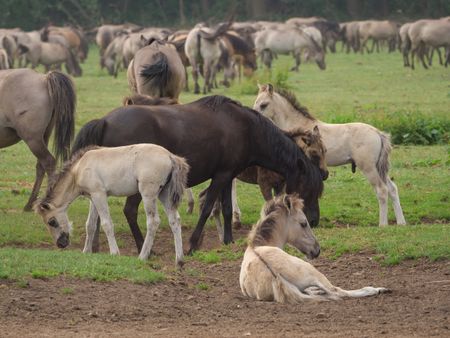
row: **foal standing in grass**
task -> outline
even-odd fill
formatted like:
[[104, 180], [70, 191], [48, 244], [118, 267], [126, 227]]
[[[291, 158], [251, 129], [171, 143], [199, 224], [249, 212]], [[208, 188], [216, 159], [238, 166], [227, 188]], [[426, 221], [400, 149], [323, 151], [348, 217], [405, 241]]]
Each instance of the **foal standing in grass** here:
[[356, 298], [374, 295], [388, 291], [384, 288], [365, 287], [357, 290], [344, 290], [331, 284], [327, 278], [309, 263], [283, 251], [283, 247], [287, 242], [311, 258], [317, 257], [320, 252], [320, 247], [302, 210], [303, 202], [298, 196], [285, 194], [265, 203], [261, 213], [261, 217], [250, 233], [248, 239], [248, 246], [245, 252], [240, 273], [240, 285], [242, 293], [246, 296], [260, 300], [270, 301], [274, 300], [281, 303], [296, 303], [308, 300], [337, 300], [347, 297]]
[[70, 204], [80, 195], [86, 195], [91, 201], [89, 214], [86, 224], [86, 240], [83, 252], [92, 252], [92, 246], [98, 216], [100, 216], [101, 225], [106, 234], [111, 254], [120, 254], [114, 235], [114, 229], [109, 210], [107, 200], [107, 196], [129, 196], [141, 193], [147, 218], [147, 232], [139, 258], [144, 260], [148, 258], [152, 247], [155, 234], [160, 222], [156, 202], [157, 197], [163, 203], [175, 241], [176, 263], [181, 266], [183, 262], [183, 256], [180, 219], [177, 209], [181, 201], [186, 184], [189, 167], [186, 161], [182, 158], [174, 155], [164, 148], [153, 144], [137, 144], [113, 148], [89, 147], [78, 151], [65, 165], [61, 172], [47, 191], [46, 196], [35, 205], [35, 211], [41, 215], [54, 238], [58, 247], [63, 248], [69, 244], [70, 223], [68, 219], [67, 210]]

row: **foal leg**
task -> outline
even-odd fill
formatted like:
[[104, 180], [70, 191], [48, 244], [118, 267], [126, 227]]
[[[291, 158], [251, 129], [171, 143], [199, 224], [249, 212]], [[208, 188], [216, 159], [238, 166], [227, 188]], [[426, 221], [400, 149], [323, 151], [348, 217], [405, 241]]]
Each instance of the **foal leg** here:
[[231, 222], [232, 218], [232, 196], [231, 198], [232, 192], [232, 180], [223, 188], [221, 197], [222, 207], [222, 212], [224, 219], [224, 241], [223, 239], [224, 244], [228, 244], [233, 241], [232, 234]]
[[115, 255], [120, 255], [119, 249], [114, 235], [114, 226], [110, 214], [107, 201], [107, 197], [106, 193], [102, 192], [98, 192], [91, 195], [91, 200], [97, 210], [98, 214], [99, 214], [102, 228], [106, 234], [110, 250], [110, 254]]
[[240, 221], [241, 215], [241, 211], [238, 204], [237, 197], [237, 180], [235, 177], [232, 182], [232, 192], [231, 192], [233, 215], [233, 226], [236, 230], [241, 228], [241, 219]]
[[147, 221], [147, 230], [145, 240], [141, 251], [138, 259], [144, 260], [148, 259], [153, 245], [155, 235], [160, 223], [160, 219], [157, 208], [156, 203], [156, 197], [153, 197], [157, 195], [156, 191], [153, 196], [143, 196], [144, 209], [145, 209]]
[[188, 201], [188, 205], [187, 212], [188, 214], [192, 214], [194, 207], [194, 202], [195, 204], [193, 193], [191, 188], [187, 188], [186, 191]]
[[97, 227], [98, 214], [97, 210], [91, 200], [90, 205], [90, 207], [88, 217], [86, 223], [86, 234], [85, 245], [83, 251], [83, 253], [89, 253], [93, 252], [93, 245], [95, 234]]
[[388, 177], [387, 178], [387, 184], [389, 197], [392, 199], [393, 206], [397, 224], [400, 225], [405, 225], [406, 221], [403, 214], [402, 208], [400, 204], [400, 200], [398, 192], [398, 189], [395, 183]]
[[168, 197], [167, 191], [160, 195], [160, 199], [163, 204], [167, 218], [168, 216], [169, 225], [172, 231], [174, 238], [176, 261], [176, 266], [180, 268], [184, 265], [183, 258], [182, 238], [181, 231], [181, 221], [180, 216], [176, 208], [173, 204]]
[[387, 204], [388, 196], [388, 189], [387, 185], [383, 182], [376, 169], [374, 164], [373, 168], [367, 169], [357, 164], [358, 167], [360, 167], [363, 173], [369, 181], [374, 189], [376, 193], [379, 204], [379, 226], [384, 226], [388, 225], [388, 208]]

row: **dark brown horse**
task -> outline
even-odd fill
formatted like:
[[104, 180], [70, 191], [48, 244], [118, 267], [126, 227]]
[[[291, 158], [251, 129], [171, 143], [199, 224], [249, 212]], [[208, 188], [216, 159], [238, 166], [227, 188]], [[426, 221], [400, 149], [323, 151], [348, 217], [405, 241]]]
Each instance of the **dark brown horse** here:
[[[294, 142], [269, 120], [257, 112], [223, 96], [210, 96], [186, 105], [152, 106], [138, 106], [130, 105], [114, 110], [101, 119], [91, 121], [80, 130], [73, 147], [75, 151], [89, 145], [118, 146], [139, 143], [155, 143], [164, 147], [175, 154], [186, 158], [191, 168], [188, 177], [188, 186], [193, 187], [211, 178], [204, 206], [196, 227], [190, 239], [190, 252], [197, 249], [200, 245], [203, 227], [212, 210], [215, 201], [220, 195], [222, 204], [225, 229], [224, 240], [226, 244], [232, 242], [231, 223], [232, 210], [231, 191], [233, 178], [249, 166], [256, 165], [275, 171], [286, 178], [287, 192], [297, 192], [305, 199], [305, 211], [310, 222], [316, 225], [319, 220], [319, 207], [318, 200], [323, 188], [323, 184], [320, 171]], [[139, 194], [128, 198], [124, 210], [139, 249], [142, 245], [142, 236], [137, 224], [137, 211], [141, 198]]]
[[[37, 196], [45, 174], [51, 179], [54, 174], [57, 159], [65, 160], [70, 151], [70, 145], [74, 132], [74, 120], [76, 97], [73, 84], [69, 77], [57, 71], [52, 71], [45, 75], [29, 69], [0, 70], [0, 148], [8, 147], [23, 140], [37, 159], [36, 170], [36, 177], [30, 198], [24, 209], [29, 211]], [[55, 158], [49, 151], [47, 147], [50, 136], [54, 129], [54, 136]]]

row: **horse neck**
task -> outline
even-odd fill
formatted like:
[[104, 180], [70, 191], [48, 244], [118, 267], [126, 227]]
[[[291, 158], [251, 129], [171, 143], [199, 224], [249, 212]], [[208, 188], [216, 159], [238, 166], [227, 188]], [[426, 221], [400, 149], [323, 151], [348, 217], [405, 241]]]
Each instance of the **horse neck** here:
[[299, 112], [285, 99], [278, 94], [274, 95], [274, 104], [277, 109], [275, 112], [273, 119], [274, 123], [283, 130], [287, 130], [292, 129], [299, 126], [307, 130], [312, 130], [314, 126], [321, 124], [321, 121], [315, 119], [313, 120], [305, 116], [300, 112]]
[[288, 230], [286, 227], [288, 223], [286, 215], [282, 215], [277, 217], [277, 221], [271, 235], [269, 239], [264, 238], [261, 234], [257, 233], [261, 228], [257, 228], [255, 233], [250, 235], [249, 242], [249, 246], [253, 247], [264, 246], [270, 246], [277, 247], [283, 249], [284, 245], [288, 242]]
[[52, 198], [51, 202], [55, 207], [59, 208], [64, 207], [62, 208], [66, 208], [81, 194], [79, 187], [75, 184], [75, 175], [71, 172], [67, 172], [55, 185], [52, 194], [53, 198]]

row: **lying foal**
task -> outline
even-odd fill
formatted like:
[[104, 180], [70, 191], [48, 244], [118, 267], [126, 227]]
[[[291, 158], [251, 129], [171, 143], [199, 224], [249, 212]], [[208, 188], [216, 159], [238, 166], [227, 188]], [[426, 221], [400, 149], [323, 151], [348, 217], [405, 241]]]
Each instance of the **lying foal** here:
[[328, 279], [308, 262], [290, 255], [282, 250], [287, 242], [304, 253], [310, 258], [318, 257], [320, 251], [320, 247], [311, 230], [303, 211], [303, 201], [294, 195], [282, 195], [266, 203], [261, 212], [261, 218], [249, 234], [248, 244], [241, 267], [240, 276], [240, 286], [243, 294], [251, 298], [268, 301], [276, 301], [282, 303], [296, 303], [308, 300], [339, 300], [346, 297], [365, 297], [389, 291], [385, 288], [364, 287], [356, 290], [344, 290], [331, 284]]

